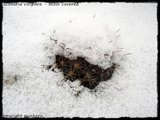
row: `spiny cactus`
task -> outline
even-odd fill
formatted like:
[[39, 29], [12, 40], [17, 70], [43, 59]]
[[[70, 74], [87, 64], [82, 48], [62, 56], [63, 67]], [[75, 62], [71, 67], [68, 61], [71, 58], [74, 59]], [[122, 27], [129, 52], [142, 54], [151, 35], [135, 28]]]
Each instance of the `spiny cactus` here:
[[70, 59], [65, 57], [62, 55], [56, 55], [56, 61], [55, 59], [56, 65], [56, 67], [62, 71], [65, 79], [68, 80], [72, 81], [72, 82], [78, 79], [79, 81], [80, 79], [80, 85], [82, 85], [90, 89], [94, 89], [101, 81], [105, 81], [111, 78], [116, 66], [116, 64], [113, 64], [110, 68], [104, 69], [103, 69], [97, 65], [90, 64], [89, 62], [84, 59], [86, 58], [81, 57], [77, 57], [77, 59], [75, 60], [70, 60]]

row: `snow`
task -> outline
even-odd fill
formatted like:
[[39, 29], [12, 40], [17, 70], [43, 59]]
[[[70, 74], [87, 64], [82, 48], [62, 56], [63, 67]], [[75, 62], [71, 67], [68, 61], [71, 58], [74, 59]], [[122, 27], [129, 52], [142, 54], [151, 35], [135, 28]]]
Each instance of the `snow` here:
[[[41, 115], [44, 117], [92, 117], [96, 118], [101, 117], [109, 118], [128, 117], [157, 117], [157, 111], [157, 57], [157, 3], [80, 3], [79, 6], [48, 6], [43, 4], [43, 6], [3, 6], [3, 24], [2, 28], [3, 40], [3, 48], [2, 52], [3, 56], [3, 81], [11, 79], [12, 84], [3, 84], [3, 115]], [[99, 86], [97, 86], [97, 92], [90, 91], [89, 89], [79, 86], [79, 82], [63, 82], [63, 74], [57, 70], [53, 72], [44, 68], [43, 65], [49, 65], [53, 64], [57, 53], [62, 54], [71, 59], [74, 59], [78, 56], [83, 56], [87, 60], [93, 64], [96, 64], [104, 68], [108, 68], [114, 62], [120, 65], [116, 70], [113, 76], [109, 81], [101, 82]], [[81, 89], [81, 93], [78, 98], [74, 95]], [[59, 45], [61, 45], [65, 44], [64, 51]], [[56, 45], [53, 39], [58, 40]], [[73, 53], [68, 56], [71, 51]], [[107, 57], [103, 55], [107, 53]], [[16, 80], [12, 79], [16, 76]]]

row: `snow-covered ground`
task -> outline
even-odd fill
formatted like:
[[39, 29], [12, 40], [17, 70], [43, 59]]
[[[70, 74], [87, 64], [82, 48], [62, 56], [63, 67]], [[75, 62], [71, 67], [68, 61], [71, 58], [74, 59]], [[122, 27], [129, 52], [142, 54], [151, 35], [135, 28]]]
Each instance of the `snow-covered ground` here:
[[[114, 118], [127, 116], [128, 117], [157, 117], [157, 111], [157, 41], [157, 3], [84, 3], [80, 3], [79, 6], [48, 6], [43, 4], [42, 6], [3, 6], [3, 24], [2, 28], [3, 36], [3, 79], [4, 83], [3, 88], [3, 115], [41, 115], [44, 117], [99, 117]], [[63, 76], [61, 72], [53, 72], [44, 68], [43, 65], [48, 65], [53, 64], [55, 57], [54, 55], [58, 53], [67, 56], [71, 52], [73, 53], [69, 57], [73, 59], [80, 55], [84, 57], [90, 62], [98, 65], [104, 68], [110, 67], [113, 61], [120, 65], [116, 70], [113, 76], [109, 81], [103, 82], [96, 88], [97, 92], [90, 91], [90, 90], [79, 85], [77, 81], [73, 83], [67, 82], [61, 82]], [[79, 97], [75, 97], [75, 93], [79, 90], [82, 91]], [[60, 46], [65, 45], [65, 52]], [[53, 39], [58, 40], [56, 45]]]

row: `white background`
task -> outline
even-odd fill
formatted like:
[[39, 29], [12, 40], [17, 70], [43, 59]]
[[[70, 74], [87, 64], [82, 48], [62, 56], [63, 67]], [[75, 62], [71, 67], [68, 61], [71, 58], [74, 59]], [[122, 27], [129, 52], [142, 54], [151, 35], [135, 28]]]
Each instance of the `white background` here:
[[[47, 5], [29, 7], [31, 6], [3, 6], [3, 51], [3, 71], [4, 81], [9, 76], [17, 75], [17, 81], [12, 85], [4, 85], [3, 90], [3, 114], [6, 115], [42, 115], [45, 117], [97, 117], [142, 117], [153, 117], [157, 116], [157, 66], [157, 3], [84, 3], [80, 3], [79, 6], [45, 6]], [[67, 47], [72, 49], [73, 54], [72, 58], [81, 55], [87, 58], [91, 63], [100, 65], [102, 67], [106, 68], [111, 64], [107, 61], [112, 56], [115, 51], [122, 49], [122, 51], [116, 53], [115, 56], [114, 61], [120, 65], [116, 70], [111, 80], [101, 83], [96, 93], [93, 93], [89, 90], [83, 87], [79, 87], [77, 82], [73, 83], [65, 83], [61, 86], [56, 85], [63, 77], [62, 73], [60, 72], [55, 73], [51, 71], [44, 70], [40, 65], [48, 65], [54, 63], [54, 55], [62, 50], [57, 46], [62, 43], [66, 44]], [[74, 96], [74, 90], [68, 85], [70, 84], [74, 86], [75, 90], [84, 89], [78, 98]], [[58, 40], [58, 45], [54, 45], [54, 42], [50, 42], [50, 35], [53, 38]], [[109, 58], [105, 59], [103, 55], [105, 53], [109, 54]], [[92, 48], [91, 50], [87, 50], [88, 46]], [[51, 60], [46, 56], [52, 56]], [[128, 53], [132, 53], [129, 55], [125, 55]]]

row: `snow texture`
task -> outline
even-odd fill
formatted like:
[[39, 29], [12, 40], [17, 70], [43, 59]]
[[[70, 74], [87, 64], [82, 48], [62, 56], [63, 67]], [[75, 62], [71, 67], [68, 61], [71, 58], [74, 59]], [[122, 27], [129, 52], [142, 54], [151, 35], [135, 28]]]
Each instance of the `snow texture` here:
[[[2, 30], [3, 34], [3, 83], [3, 115], [41, 115], [44, 117], [91, 117], [96, 118], [103, 117], [107, 118], [130, 117], [156, 117], [157, 115], [157, 61], [157, 3], [80, 3], [79, 6], [31, 6], [3, 6], [3, 26]], [[79, 85], [78, 81], [72, 83], [71, 81], [63, 82], [63, 74], [56, 69], [55, 72], [45, 69], [45, 65], [54, 65], [55, 54], [62, 54], [71, 59], [74, 59], [78, 56], [82, 56], [86, 58], [86, 60], [93, 64], [99, 65], [105, 69], [111, 66], [113, 62], [117, 63], [119, 66], [109, 81], [101, 82], [96, 88], [97, 92], [90, 90]], [[82, 93], [77, 97], [75, 96], [78, 91]]]

